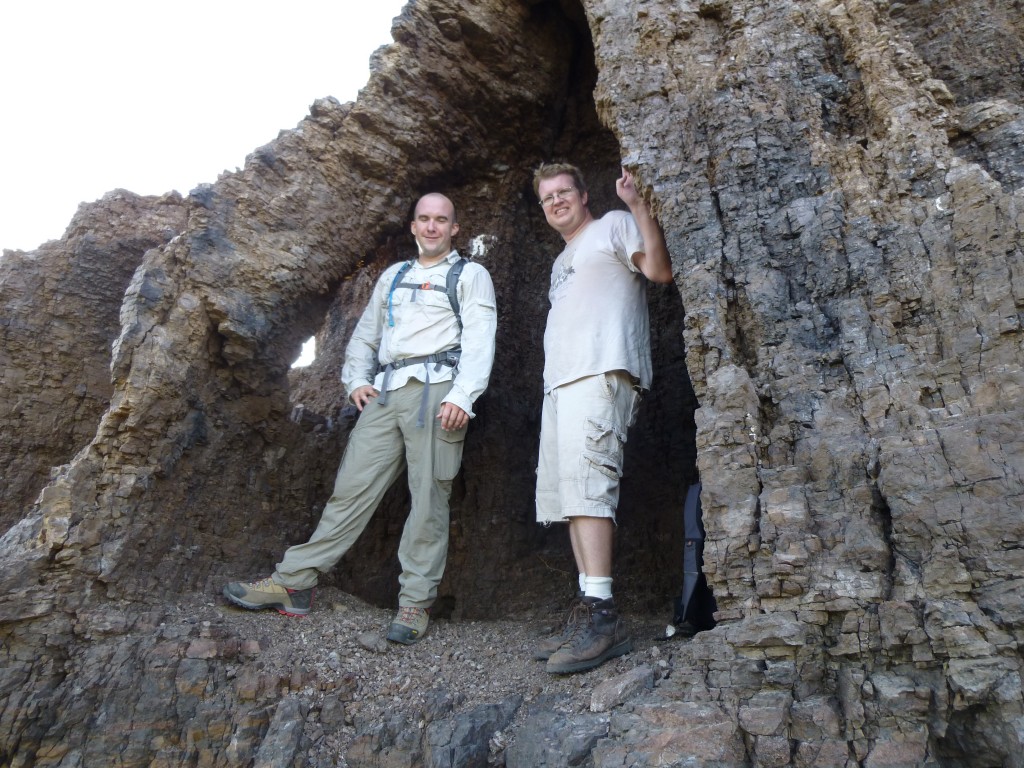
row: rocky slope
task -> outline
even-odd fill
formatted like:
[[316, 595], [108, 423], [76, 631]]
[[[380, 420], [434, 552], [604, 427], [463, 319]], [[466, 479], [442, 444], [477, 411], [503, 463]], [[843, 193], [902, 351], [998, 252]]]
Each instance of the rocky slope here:
[[[15, 765], [387, 765], [1024, 766], [1024, 695], [1021, 690], [1024, 548], [1023, 378], [1024, 15], [1018, 2], [550, 0], [415, 0], [404, 10], [357, 103], [320, 99], [297, 128], [251, 154], [244, 169], [178, 198], [140, 199], [118, 193], [83, 211], [62, 240], [0, 260], [3, 494], [0, 498], [0, 763]], [[224, 579], [264, 575], [287, 544], [308, 537], [325, 498], [353, 416], [342, 406], [337, 371], [346, 337], [380, 268], [410, 251], [405, 221], [418, 194], [439, 188], [455, 199], [463, 229], [458, 246], [489, 266], [499, 299], [499, 353], [453, 498], [452, 544], [439, 621], [424, 644], [408, 651], [377, 646], [396, 594], [395, 550], [407, 499], [398, 487], [322, 591], [316, 612], [302, 623], [232, 611], [217, 596]], [[549, 679], [527, 659], [530, 643], [559, 616], [573, 583], [564, 533], [531, 523], [547, 269], [558, 247], [530, 193], [531, 168], [549, 158], [570, 158], [586, 171], [598, 213], [612, 206], [620, 164], [632, 169], [662, 222], [674, 260], [675, 285], [650, 289], [656, 381], [630, 439], [616, 559], [616, 591], [643, 640], [632, 655], [579, 678]], [[653, 642], [680, 586], [683, 494], [699, 476], [707, 537], [704, 570], [719, 607], [717, 627], [687, 640]], [[289, 371], [302, 341], [315, 332], [320, 353], [311, 369]]]

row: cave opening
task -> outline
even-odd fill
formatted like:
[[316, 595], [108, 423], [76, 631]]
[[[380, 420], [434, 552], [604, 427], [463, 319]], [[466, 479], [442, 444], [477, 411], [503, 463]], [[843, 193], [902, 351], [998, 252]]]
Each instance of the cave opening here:
[[[551, 263], [562, 247], [560, 238], [547, 227], [532, 190], [532, 172], [543, 161], [567, 161], [579, 166], [587, 180], [594, 216], [623, 206], [614, 189], [621, 172], [619, 141], [598, 116], [594, 93], [599, 73], [589, 29], [581, 3], [554, 0], [533, 4], [522, 23], [523, 45], [537, 52], [538, 94], [528, 106], [515, 106], [516, 120], [488, 118], [489, 146], [461, 151], [459, 166], [422, 176], [415, 191], [444, 190], [456, 203], [462, 229], [454, 244], [463, 253], [478, 252], [494, 281], [499, 307], [497, 352], [489, 389], [479, 400], [452, 495], [448, 565], [439, 591], [438, 614], [463, 618], [491, 618], [501, 615], [533, 615], [561, 611], [575, 590], [576, 571], [564, 526], [542, 527], [535, 522], [534, 491], [542, 396], [543, 332], [548, 307], [547, 292]], [[682, 330], [684, 314], [678, 287], [648, 285], [654, 383], [629, 434], [619, 508], [614, 578], [616, 598], [628, 610], [669, 619], [682, 586], [684, 538], [683, 504], [688, 486], [697, 480], [694, 411], [697, 405], [686, 367]], [[390, 233], [377, 254], [341, 286], [316, 337], [317, 357], [309, 367], [291, 373], [293, 403], [302, 402], [308, 443], [303, 458], [317, 490], [310, 496], [306, 515], [289, 522], [289, 544], [306, 540], [330, 491], [352, 415], [336, 380], [348, 338], [380, 271], [395, 258], [407, 258], [412, 242], [403, 231]], [[355, 546], [323, 581], [384, 608], [398, 599], [397, 549], [409, 502], [404, 476], [392, 487]]]

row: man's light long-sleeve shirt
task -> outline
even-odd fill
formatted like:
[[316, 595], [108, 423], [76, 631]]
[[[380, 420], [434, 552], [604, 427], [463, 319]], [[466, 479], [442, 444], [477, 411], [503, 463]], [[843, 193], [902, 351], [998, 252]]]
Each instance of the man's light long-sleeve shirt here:
[[[450, 349], [461, 348], [461, 356], [451, 390], [445, 399], [474, 417], [473, 404], [486, 388], [494, 359], [496, 323], [496, 303], [493, 285], [488, 270], [474, 262], [468, 262], [461, 273], [457, 289], [463, 327], [460, 334], [459, 322], [444, 290], [396, 288], [391, 294], [391, 287], [403, 261], [387, 268], [376, 283], [373, 294], [356, 327], [347, 347], [342, 379], [348, 395], [361, 386], [372, 385], [380, 392], [384, 377], [380, 367], [408, 358], [423, 357]], [[387, 389], [394, 391], [412, 380], [428, 381], [434, 383], [453, 379], [453, 368], [427, 363], [393, 369]], [[455, 250], [444, 259], [431, 267], [423, 267], [415, 261], [400, 282], [444, 287], [448, 270], [461, 257]]]

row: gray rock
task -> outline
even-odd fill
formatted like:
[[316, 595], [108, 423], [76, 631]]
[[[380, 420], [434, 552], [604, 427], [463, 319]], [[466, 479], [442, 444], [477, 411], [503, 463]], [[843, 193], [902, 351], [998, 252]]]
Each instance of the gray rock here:
[[254, 768], [283, 768], [287, 766], [301, 766], [304, 762], [301, 750], [303, 742], [303, 731], [308, 705], [295, 697], [287, 697], [278, 704], [266, 735], [255, 757]]
[[609, 722], [607, 715], [568, 715], [547, 710], [541, 710], [531, 714], [517, 731], [515, 741], [506, 752], [506, 768], [570, 768], [585, 765], [598, 741], [608, 734]]
[[590, 708], [592, 712], [605, 712], [635, 696], [645, 689], [654, 688], [654, 671], [649, 665], [642, 665], [623, 674], [602, 682], [595, 687], [591, 697], [591, 703]]
[[498, 703], [481, 706], [443, 720], [433, 722], [427, 727], [424, 742], [424, 764], [430, 768], [486, 768], [489, 764], [491, 740], [494, 734], [507, 726], [521, 704], [521, 699], [517, 697]]

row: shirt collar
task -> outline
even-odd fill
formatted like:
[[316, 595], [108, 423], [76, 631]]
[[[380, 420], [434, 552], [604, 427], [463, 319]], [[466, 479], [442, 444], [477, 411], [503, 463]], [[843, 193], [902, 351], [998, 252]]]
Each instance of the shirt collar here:
[[440, 266], [445, 263], [450, 265], [455, 263], [461, 256], [457, 250], [452, 250], [445, 258], [429, 267], [423, 267], [415, 258], [412, 263], [413, 268], [426, 269], [432, 269]]

